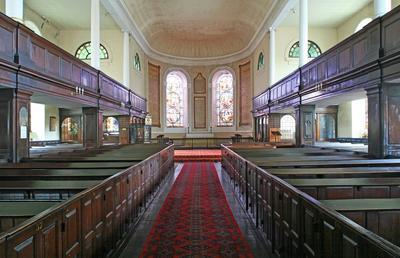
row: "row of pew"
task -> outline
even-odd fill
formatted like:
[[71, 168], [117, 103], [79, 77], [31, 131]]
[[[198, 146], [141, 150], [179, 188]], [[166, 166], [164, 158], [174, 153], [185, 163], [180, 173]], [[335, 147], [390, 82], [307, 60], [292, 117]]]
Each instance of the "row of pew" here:
[[400, 257], [400, 159], [369, 159], [362, 155], [351, 152], [317, 148], [295, 148], [275, 149], [229, 148], [223, 145], [222, 156], [222, 166], [228, 174], [237, 195], [263, 236], [274, 257], [336, 257], [355, 258]]
[[148, 206], [162, 182], [173, 169], [173, 146], [155, 145], [138, 145], [110, 146], [94, 149], [45, 154], [25, 160], [17, 164], [5, 164], [0, 166], [0, 257], [117, 257], [126, 242], [128, 233], [133, 230], [140, 217]]

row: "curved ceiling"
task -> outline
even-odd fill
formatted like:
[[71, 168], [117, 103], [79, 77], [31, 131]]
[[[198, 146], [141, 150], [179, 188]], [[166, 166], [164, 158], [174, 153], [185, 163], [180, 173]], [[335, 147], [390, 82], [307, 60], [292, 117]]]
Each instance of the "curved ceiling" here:
[[167, 56], [171, 56], [179, 58], [195, 59], [223, 57], [235, 54], [247, 48], [263, 24], [267, 15], [272, 8], [273, 0], [193, 0], [123, 0], [125, 5], [128, 10], [133, 21], [151, 48], [155, 51]]

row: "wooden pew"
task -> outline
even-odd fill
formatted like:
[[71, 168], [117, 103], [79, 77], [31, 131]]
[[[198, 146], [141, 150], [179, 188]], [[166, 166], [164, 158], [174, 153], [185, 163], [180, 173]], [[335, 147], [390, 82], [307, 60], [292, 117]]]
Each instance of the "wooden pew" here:
[[0, 166], [0, 172], [4, 169], [16, 168], [23, 169], [81, 169], [97, 169], [101, 168], [110, 169], [125, 169], [129, 167], [134, 166], [138, 162], [101, 162], [103, 163], [95, 162], [34, 162], [30, 163], [5, 164]]
[[396, 177], [388, 178], [340, 178], [318, 179], [285, 179], [285, 181], [302, 191], [319, 200], [328, 199], [350, 199], [373, 198], [400, 198], [400, 178]]
[[75, 194], [93, 186], [102, 182], [98, 180], [81, 180], [83, 181], [75, 180], [64, 180], [60, 181], [50, 180], [36, 180], [30, 181], [18, 180], [14, 181], [4, 180], [0, 180], [0, 200], [19, 200], [24, 199], [47, 200], [64, 200], [69, 198]]
[[393, 199], [360, 199], [338, 200], [321, 200], [320, 202], [333, 210], [337, 211], [363, 227], [388, 240], [394, 244], [400, 246], [400, 198], [395, 198]]
[[59, 203], [58, 201], [0, 201], [0, 233], [18, 225], [24, 221], [46, 210]]
[[285, 156], [267, 157], [269, 156], [263, 157], [246, 157], [246, 159], [257, 164], [260, 163], [264, 164], [268, 162], [274, 163], [275, 164], [278, 162], [304, 162], [308, 161], [312, 162], [323, 161], [336, 161], [351, 160], [349, 161], [358, 160], [365, 160], [365, 158], [363, 157], [349, 156], [331, 155], [327, 156]]
[[371, 177], [400, 177], [400, 167], [348, 167], [346, 168], [284, 168], [266, 169], [271, 173], [279, 177], [284, 179], [289, 178], [348, 178]]

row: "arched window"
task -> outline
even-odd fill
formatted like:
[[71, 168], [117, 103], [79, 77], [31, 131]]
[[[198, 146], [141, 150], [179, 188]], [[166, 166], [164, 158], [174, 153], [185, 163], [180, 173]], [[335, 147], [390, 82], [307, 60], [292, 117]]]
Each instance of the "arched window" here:
[[33, 22], [29, 20], [25, 20], [27, 21], [24, 21], [25, 26], [26, 26], [38, 35], [41, 36], [42, 36], [42, 34], [38, 26]]
[[138, 53], [136, 53], [134, 59], [134, 66], [137, 71], [141, 71], [141, 65], [140, 58]]
[[221, 70], [215, 74], [212, 81], [213, 85], [213, 90], [214, 96], [213, 100], [214, 105], [213, 112], [215, 112], [213, 116], [214, 117], [213, 122], [218, 126], [233, 126], [234, 110], [234, 95], [233, 76], [231, 72], [227, 70]]
[[372, 21], [372, 18], [366, 18], [362, 20], [357, 26], [355, 30], [355, 33], [361, 30], [362, 29], [368, 24]]
[[282, 135], [281, 138], [283, 140], [294, 140], [295, 136], [295, 132], [296, 124], [295, 119], [290, 115], [285, 115], [281, 118], [280, 123], [280, 131]]
[[173, 71], [167, 74], [166, 81], [166, 127], [184, 127], [187, 123], [186, 111], [187, 103], [187, 78], [182, 72], [178, 71]]
[[[82, 44], [77, 50], [74, 56], [81, 60], [90, 60], [91, 58], [91, 43], [90, 41]], [[105, 47], [101, 44], [100, 45], [100, 59], [104, 60], [105, 59], [109, 59], [109, 55], [108, 52]]]
[[257, 70], [260, 70], [264, 68], [264, 55], [261, 51], [258, 58], [258, 61]]
[[[314, 42], [309, 40], [308, 43], [308, 58], [315, 58], [322, 54], [320, 47]], [[297, 41], [297, 42], [293, 44], [289, 51], [288, 57], [291, 58], [299, 58], [300, 56], [300, 48], [299, 41]]]

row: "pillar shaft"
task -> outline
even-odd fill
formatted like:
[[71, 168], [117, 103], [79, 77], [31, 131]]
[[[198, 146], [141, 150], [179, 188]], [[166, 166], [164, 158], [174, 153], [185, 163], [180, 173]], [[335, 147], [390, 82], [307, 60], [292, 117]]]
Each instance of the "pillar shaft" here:
[[95, 69], [100, 69], [100, 0], [91, 0], [91, 63], [92, 67], [97, 68]]
[[124, 31], [123, 34], [124, 34], [123, 39], [123, 83], [128, 89], [130, 85], [130, 61], [129, 63], [130, 57], [129, 38], [129, 33]]
[[275, 80], [276, 60], [275, 58], [276, 54], [276, 47], [275, 32], [275, 28], [270, 28], [269, 33], [269, 84], [270, 86], [274, 84]]
[[299, 65], [300, 67], [306, 64], [307, 63], [308, 55], [308, 0], [300, 0], [300, 8], [299, 35], [299, 40], [300, 52]]
[[376, 17], [382, 16], [391, 10], [391, 0], [374, 0], [374, 4], [375, 16]]
[[6, 15], [20, 22], [23, 22], [23, 0], [6, 0], [5, 5], [5, 9]]

